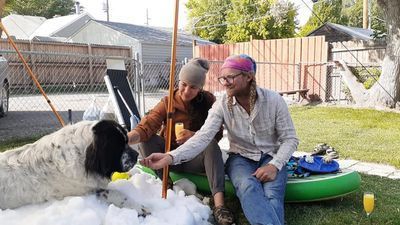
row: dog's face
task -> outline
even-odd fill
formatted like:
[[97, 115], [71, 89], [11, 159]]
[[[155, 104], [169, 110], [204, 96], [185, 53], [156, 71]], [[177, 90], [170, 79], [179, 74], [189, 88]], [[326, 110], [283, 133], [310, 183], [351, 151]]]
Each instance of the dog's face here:
[[137, 161], [138, 153], [128, 146], [128, 138], [126, 130], [115, 121], [107, 120], [101, 120], [92, 128], [93, 136], [93, 142], [87, 147], [86, 152], [85, 166], [86, 172], [101, 175], [99, 176], [110, 178], [112, 172], [119, 171], [127, 171], [133, 167]]

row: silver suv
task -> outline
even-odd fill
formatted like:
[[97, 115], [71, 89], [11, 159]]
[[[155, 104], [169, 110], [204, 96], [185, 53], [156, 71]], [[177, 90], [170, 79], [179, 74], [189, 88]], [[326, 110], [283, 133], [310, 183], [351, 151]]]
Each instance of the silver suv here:
[[0, 117], [2, 117], [6, 116], [8, 112], [9, 100], [9, 81], [7, 68], [8, 66], [7, 61], [4, 57], [0, 56]]

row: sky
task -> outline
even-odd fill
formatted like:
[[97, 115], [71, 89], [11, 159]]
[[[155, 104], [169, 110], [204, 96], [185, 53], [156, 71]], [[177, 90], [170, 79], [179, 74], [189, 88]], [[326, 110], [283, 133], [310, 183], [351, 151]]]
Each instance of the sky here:
[[208, 219], [211, 215], [211, 210], [209, 206], [204, 204], [197, 198], [193, 195], [186, 196], [182, 190], [178, 190], [174, 184], [174, 191], [169, 189], [167, 193], [167, 199], [161, 199], [161, 181], [148, 174], [142, 172], [134, 167], [130, 172], [132, 175], [129, 180], [118, 180], [110, 183], [108, 188], [120, 191], [130, 198], [135, 199], [137, 203], [145, 206], [152, 214], [145, 217], [138, 216], [138, 212], [132, 209], [114, 207], [98, 200], [94, 194], [82, 196], [67, 197], [59, 201], [55, 200], [40, 204], [24, 206], [16, 209], [0, 210], [0, 224], [15, 225], [122, 225], [209, 225]]
[[[120, 22], [141, 25], [146, 25], [162, 27], [173, 27], [174, 19], [174, 12], [175, 0], [108, 0], [109, 8], [109, 19], [113, 22]], [[107, 15], [103, 9], [103, 6], [107, 0], [78, 0], [83, 8], [98, 20], [107, 20]], [[289, 0], [292, 2], [299, 8], [299, 14], [298, 19], [301, 25], [303, 25], [311, 14], [310, 10], [307, 8], [301, 0]], [[180, 0], [179, 3], [178, 28], [185, 28], [187, 21], [187, 10], [185, 6], [186, 0]], [[312, 6], [311, 0], [304, 0], [308, 5]], [[145, 15], [147, 10], [147, 16]], [[149, 20], [145, 19], [149, 17]]]
[[[147, 17], [149, 18], [148, 23], [150, 26], [169, 27], [173, 27], [174, 19], [174, 14], [175, 0], [108, 0], [109, 8], [109, 19], [113, 22], [120, 22], [141, 25], [146, 25]], [[103, 6], [106, 0], [78, 0], [83, 8], [98, 20], [107, 20], [107, 14], [103, 11]], [[179, 3], [178, 27], [183, 29], [186, 24], [187, 11], [184, 5], [187, 0], [181, 0]], [[149, 13], [146, 16], [146, 11]]]

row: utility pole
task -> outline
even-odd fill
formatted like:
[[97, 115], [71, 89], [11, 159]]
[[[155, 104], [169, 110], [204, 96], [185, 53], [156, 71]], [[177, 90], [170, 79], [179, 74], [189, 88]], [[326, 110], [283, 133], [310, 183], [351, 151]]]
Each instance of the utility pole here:
[[363, 0], [363, 29], [368, 29], [369, 25], [368, 26], [369, 22], [368, 24], [369, 21], [368, 16], [369, 13], [368, 12], [368, 0]]
[[146, 23], [145, 23], [148, 27], [149, 25], [149, 20], [152, 18], [149, 18], [148, 9], [147, 7], [146, 9]]
[[109, 22], [109, 2], [110, 1], [106, 0], [106, 2], [103, 2], [103, 11], [106, 12], [107, 18], [107, 22]]

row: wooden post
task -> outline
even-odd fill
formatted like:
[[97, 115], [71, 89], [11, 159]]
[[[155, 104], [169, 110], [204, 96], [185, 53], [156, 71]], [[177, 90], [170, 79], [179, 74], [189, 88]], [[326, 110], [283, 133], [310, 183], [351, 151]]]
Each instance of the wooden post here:
[[0, 20], [0, 29], [2, 29], [6, 35], [10, 44], [15, 50], [18, 56], [22, 62], [29, 75], [39, 90], [39, 91], [43, 96], [50, 107], [57, 118], [61, 125], [61, 126], [65, 126], [65, 124], [62, 118], [58, 112], [55, 108], [50, 100], [44, 91], [36, 76], [31, 69], [27, 63], [25, 59], [17, 47], [15, 43], [1, 22]]
[[[171, 51], [171, 64], [170, 68], [169, 89], [169, 97], [167, 113], [166, 137], [165, 144], [165, 153], [169, 152], [171, 148], [172, 126], [173, 126], [172, 122], [173, 112], [173, 96], [175, 79], [175, 72], [176, 52], [177, 32], [178, 20], [179, 4], [179, 0], [175, 0], [175, 9], [174, 20], [173, 33]], [[169, 167], [168, 165], [163, 168], [162, 196], [165, 200], [167, 197], [167, 186], [169, 174]]]
[[368, 29], [368, 0], [363, 0], [363, 29]]

